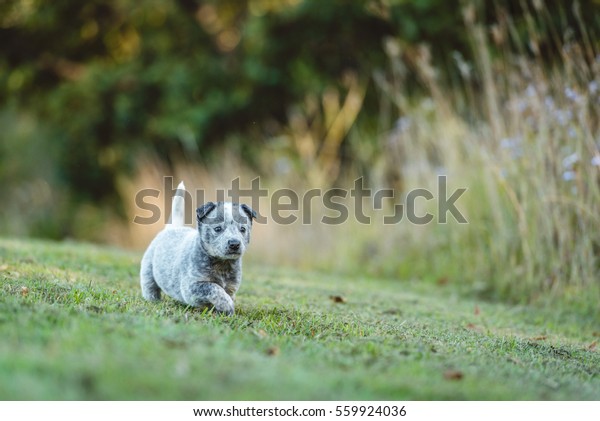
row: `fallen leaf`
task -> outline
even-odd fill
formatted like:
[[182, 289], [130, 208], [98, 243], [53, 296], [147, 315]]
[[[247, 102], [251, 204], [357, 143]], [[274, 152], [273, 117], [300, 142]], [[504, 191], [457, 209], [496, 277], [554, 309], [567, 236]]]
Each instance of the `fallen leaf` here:
[[280, 351], [278, 347], [275, 346], [271, 346], [273, 347], [269, 347], [266, 351], [266, 354], [270, 356], [278, 356]]
[[337, 295], [331, 295], [329, 298], [335, 303], [346, 303], [346, 299], [344, 297]]
[[188, 345], [183, 341], [177, 339], [169, 338], [163, 338], [163, 341], [165, 345], [169, 348], [179, 349], [184, 348]]
[[475, 305], [474, 312], [475, 315], [479, 315], [480, 313], [480, 309], [478, 305]]
[[22, 286], [20, 292], [22, 296], [27, 296], [29, 292], [29, 288], [25, 286]]
[[260, 330], [254, 332], [258, 337], [263, 338], [267, 337], [268, 335], [266, 331], [262, 329], [258, 329]]
[[598, 342], [599, 341], [595, 340], [589, 345], [588, 345], [587, 349], [590, 351], [591, 351], [595, 350]]
[[595, 332], [592, 333], [592, 336], [596, 337], [600, 337], [600, 332], [595, 331]]
[[523, 362], [517, 358], [515, 357], [509, 357], [508, 360], [509, 361], [517, 365], [523, 366]]
[[532, 338], [531, 339], [535, 341], [540, 341], [548, 339], [546, 335], [539, 335], [541, 336], [537, 336]]
[[2, 264], [4, 265], [0, 265], [0, 271], [6, 271], [8, 269], [8, 265], [6, 264]]
[[472, 323], [468, 323], [466, 326], [467, 329], [478, 331], [481, 331], [481, 328], [478, 326]]
[[463, 379], [464, 375], [461, 371], [457, 370], [446, 370], [443, 375], [446, 380], [459, 380]]
[[438, 278], [436, 282], [437, 285], [442, 286], [447, 285], [449, 282], [449, 278], [447, 276], [443, 276], [443, 277]]
[[383, 314], [390, 315], [401, 315], [402, 313], [402, 311], [398, 309], [388, 309], [383, 312]]

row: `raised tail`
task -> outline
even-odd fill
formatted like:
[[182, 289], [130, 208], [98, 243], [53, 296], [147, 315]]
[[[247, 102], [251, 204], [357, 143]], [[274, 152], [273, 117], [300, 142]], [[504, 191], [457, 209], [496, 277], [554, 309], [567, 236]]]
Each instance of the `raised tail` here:
[[183, 227], [185, 219], [185, 196], [186, 190], [183, 181], [179, 183], [179, 184], [175, 193], [172, 200], [172, 204], [171, 221], [168, 227]]

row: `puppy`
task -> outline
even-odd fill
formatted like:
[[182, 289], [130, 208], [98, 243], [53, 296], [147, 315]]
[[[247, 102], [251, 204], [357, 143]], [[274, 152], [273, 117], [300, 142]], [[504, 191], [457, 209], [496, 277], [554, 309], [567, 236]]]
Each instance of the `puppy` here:
[[[235, 295], [242, 281], [242, 257], [250, 241], [252, 221], [257, 215], [250, 207], [226, 202], [208, 202], [197, 209], [197, 229], [184, 227], [184, 197], [177, 194], [173, 199], [171, 223], [155, 237], [147, 249], [141, 261], [140, 279], [143, 298], [152, 301], [160, 300], [162, 292], [183, 303], [196, 307], [214, 307], [215, 311], [229, 315], [233, 314]], [[182, 181], [178, 186], [177, 193], [186, 192]]]

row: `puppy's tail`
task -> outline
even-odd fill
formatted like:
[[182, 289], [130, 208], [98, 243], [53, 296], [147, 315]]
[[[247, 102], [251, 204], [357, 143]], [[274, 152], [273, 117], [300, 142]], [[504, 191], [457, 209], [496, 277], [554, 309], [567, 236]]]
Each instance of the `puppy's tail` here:
[[167, 226], [174, 227], [183, 227], [185, 218], [185, 196], [186, 190], [183, 181], [179, 183], [179, 184], [172, 200], [171, 223]]

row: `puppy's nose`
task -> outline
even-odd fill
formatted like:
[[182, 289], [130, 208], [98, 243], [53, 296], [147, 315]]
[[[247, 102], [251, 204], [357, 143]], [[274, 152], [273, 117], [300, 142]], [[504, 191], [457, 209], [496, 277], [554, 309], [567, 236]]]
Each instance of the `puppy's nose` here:
[[241, 243], [239, 240], [235, 239], [232, 239], [228, 240], [228, 245], [230, 250], [234, 250], [235, 251], [239, 250]]

